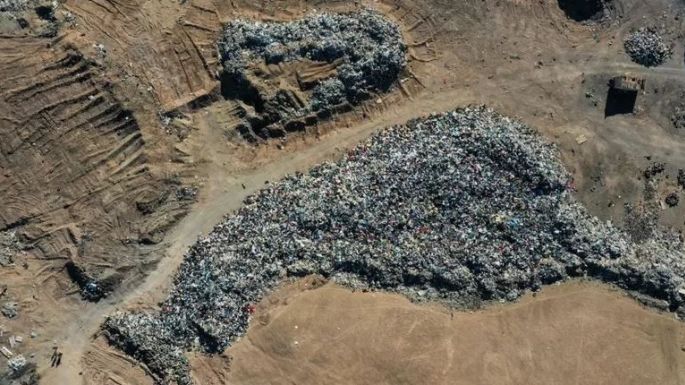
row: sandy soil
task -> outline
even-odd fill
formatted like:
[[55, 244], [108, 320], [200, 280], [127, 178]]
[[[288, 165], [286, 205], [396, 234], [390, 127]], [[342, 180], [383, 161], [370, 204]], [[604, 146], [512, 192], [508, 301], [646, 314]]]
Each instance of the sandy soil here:
[[472, 313], [451, 312], [441, 307], [413, 304], [401, 296], [378, 293], [356, 293], [330, 284], [311, 290], [311, 282], [302, 282], [272, 295], [258, 311], [246, 337], [227, 351], [229, 373], [224, 380], [217, 380], [217, 374], [203, 370], [204, 358], [198, 358], [196, 374], [199, 384], [488, 384], [567, 385], [584, 384], [683, 384], [685, 376], [685, 325], [669, 316], [661, 315], [645, 309], [623, 294], [596, 284], [575, 282], [546, 288], [535, 297], [529, 295], [516, 304], [496, 306]]

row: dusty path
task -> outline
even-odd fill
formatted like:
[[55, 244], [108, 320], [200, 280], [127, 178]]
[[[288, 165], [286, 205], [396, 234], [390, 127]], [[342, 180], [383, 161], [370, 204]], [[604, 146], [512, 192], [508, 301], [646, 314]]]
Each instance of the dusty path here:
[[[83, 384], [81, 359], [89, 347], [92, 337], [98, 330], [105, 317], [118, 309], [139, 303], [149, 304], [163, 299], [173, 274], [182, 260], [184, 252], [200, 236], [207, 233], [224, 215], [237, 209], [247, 195], [257, 190], [267, 181], [276, 180], [291, 172], [307, 170], [311, 165], [339, 156], [346, 148], [354, 146], [375, 131], [386, 126], [403, 123], [409, 119], [436, 111], [444, 111], [472, 103], [490, 103], [492, 96], [502, 92], [499, 84], [506, 78], [507, 92], [515, 94], [517, 90], [524, 90], [533, 83], [538, 84], [573, 79], [585, 74], [624, 71], [675, 79], [685, 79], [685, 73], [682, 69], [665, 67], [652, 69], [646, 69], [637, 65], [621, 63], [610, 64], [605, 60], [594, 58], [594, 62], [585, 64], [584, 71], [579, 71], [577, 65], [563, 64], [548, 66], [523, 74], [518, 71], [501, 72], [491, 81], [479, 84], [478, 91], [470, 88], [446, 90], [423, 95], [400, 106], [391, 106], [376, 116], [352, 127], [339, 129], [300, 151], [279, 153], [272, 161], [251, 172], [240, 174], [233, 174], [223, 165], [232, 159], [221, 127], [214, 123], [205, 121], [194, 135], [201, 139], [200, 151], [209, 161], [207, 182], [202, 189], [199, 201], [192, 210], [167, 236], [168, 247], [166, 255], [143, 283], [128, 292], [114, 294], [106, 300], [91, 306], [56, 339], [65, 353], [62, 366], [50, 369], [49, 375], [44, 376], [43, 383], [48, 385]], [[685, 160], [685, 148], [679, 152], [672, 152], [671, 156], [680, 161]]]

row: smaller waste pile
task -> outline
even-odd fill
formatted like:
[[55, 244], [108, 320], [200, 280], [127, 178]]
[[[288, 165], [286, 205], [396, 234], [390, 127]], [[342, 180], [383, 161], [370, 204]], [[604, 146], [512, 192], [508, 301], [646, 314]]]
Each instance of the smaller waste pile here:
[[[313, 14], [299, 20], [285, 23], [273, 22], [265, 23], [241, 20], [232, 21], [227, 24], [218, 43], [218, 49], [223, 67], [222, 81], [241, 99], [252, 106], [262, 115], [259, 122], [253, 124], [252, 130], [259, 134], [262, 127], [271, 124], [286, 123], [292, 119], [318, 113], [322, 116], [346, 105], [355, 105], [368, 98], [374, 93], [387, 91], [397, 79], [406, 64], [406, 47], [398, 27], [379, 13], [368, 9], [339, 14], [327, 13]], [[290, 97], [290, 89], [265, 89], [258, 84], [251, 69], [261, 64], [276, 65], [296, 61], [305, 61], [331, 64], [334, 69], [329, 75], [316, 79], [309, 84], [300, 83], [295, 97]]]
[[0, 12], [13, 12], [25, 10], [28, 6], [28, 0], [0, 0]]
[[624, 43], [624, 47], [627, 53], [634, 62], [647, 67], [657, 66], [662, 64], [672, 56], [672, 47], [666, 43], [657, 31], [652, 28], [641, 28], [630, 34]]

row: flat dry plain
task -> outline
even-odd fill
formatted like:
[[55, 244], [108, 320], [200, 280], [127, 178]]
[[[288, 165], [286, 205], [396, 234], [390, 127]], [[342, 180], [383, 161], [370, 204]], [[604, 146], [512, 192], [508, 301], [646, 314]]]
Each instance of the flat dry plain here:
[[[530, 294], [517, 304], [497, 305], [477, 312], [452, 312], [439, 306], [415, 304], [398, 295], [355, 292], [330, 284], [311, 290], [312, 282], [304, 281], [281, 290], [266, 301], [259, 310], [247, 336], [226, 353], [231, 356], [230, 373], [220, 382], [215, 371], [195, 370], [201, 384], [478, 384], [489, 385], [512, 384], [540, 385], [613, 384], [631, 385], [660, 384], [683, 384], [685, 380], [685, 323], [644, 308], [631, 298], [607, 286], [586, 282], [574, 282], [548, 287], [534, 297]], [[196, 360], [197, 369], [203, 368], [204, 359]]]

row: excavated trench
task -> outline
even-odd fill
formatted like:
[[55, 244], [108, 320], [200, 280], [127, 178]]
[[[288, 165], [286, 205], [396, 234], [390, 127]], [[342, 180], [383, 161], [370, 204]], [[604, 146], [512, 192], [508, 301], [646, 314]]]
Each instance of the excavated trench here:
[[637, 100], [638, 92], [636, 91], [629, 91], [610, 88], [607, 95], [607, 99], [605, 107], [605, 117], [623, 114], [630, 114], [634, 112]]
[[605, 10], [605, 2], [602, 0], [558, 0], [558, 5], [570, 19], [580, 22], [592, 21], [600, 19], [604, 16]]

